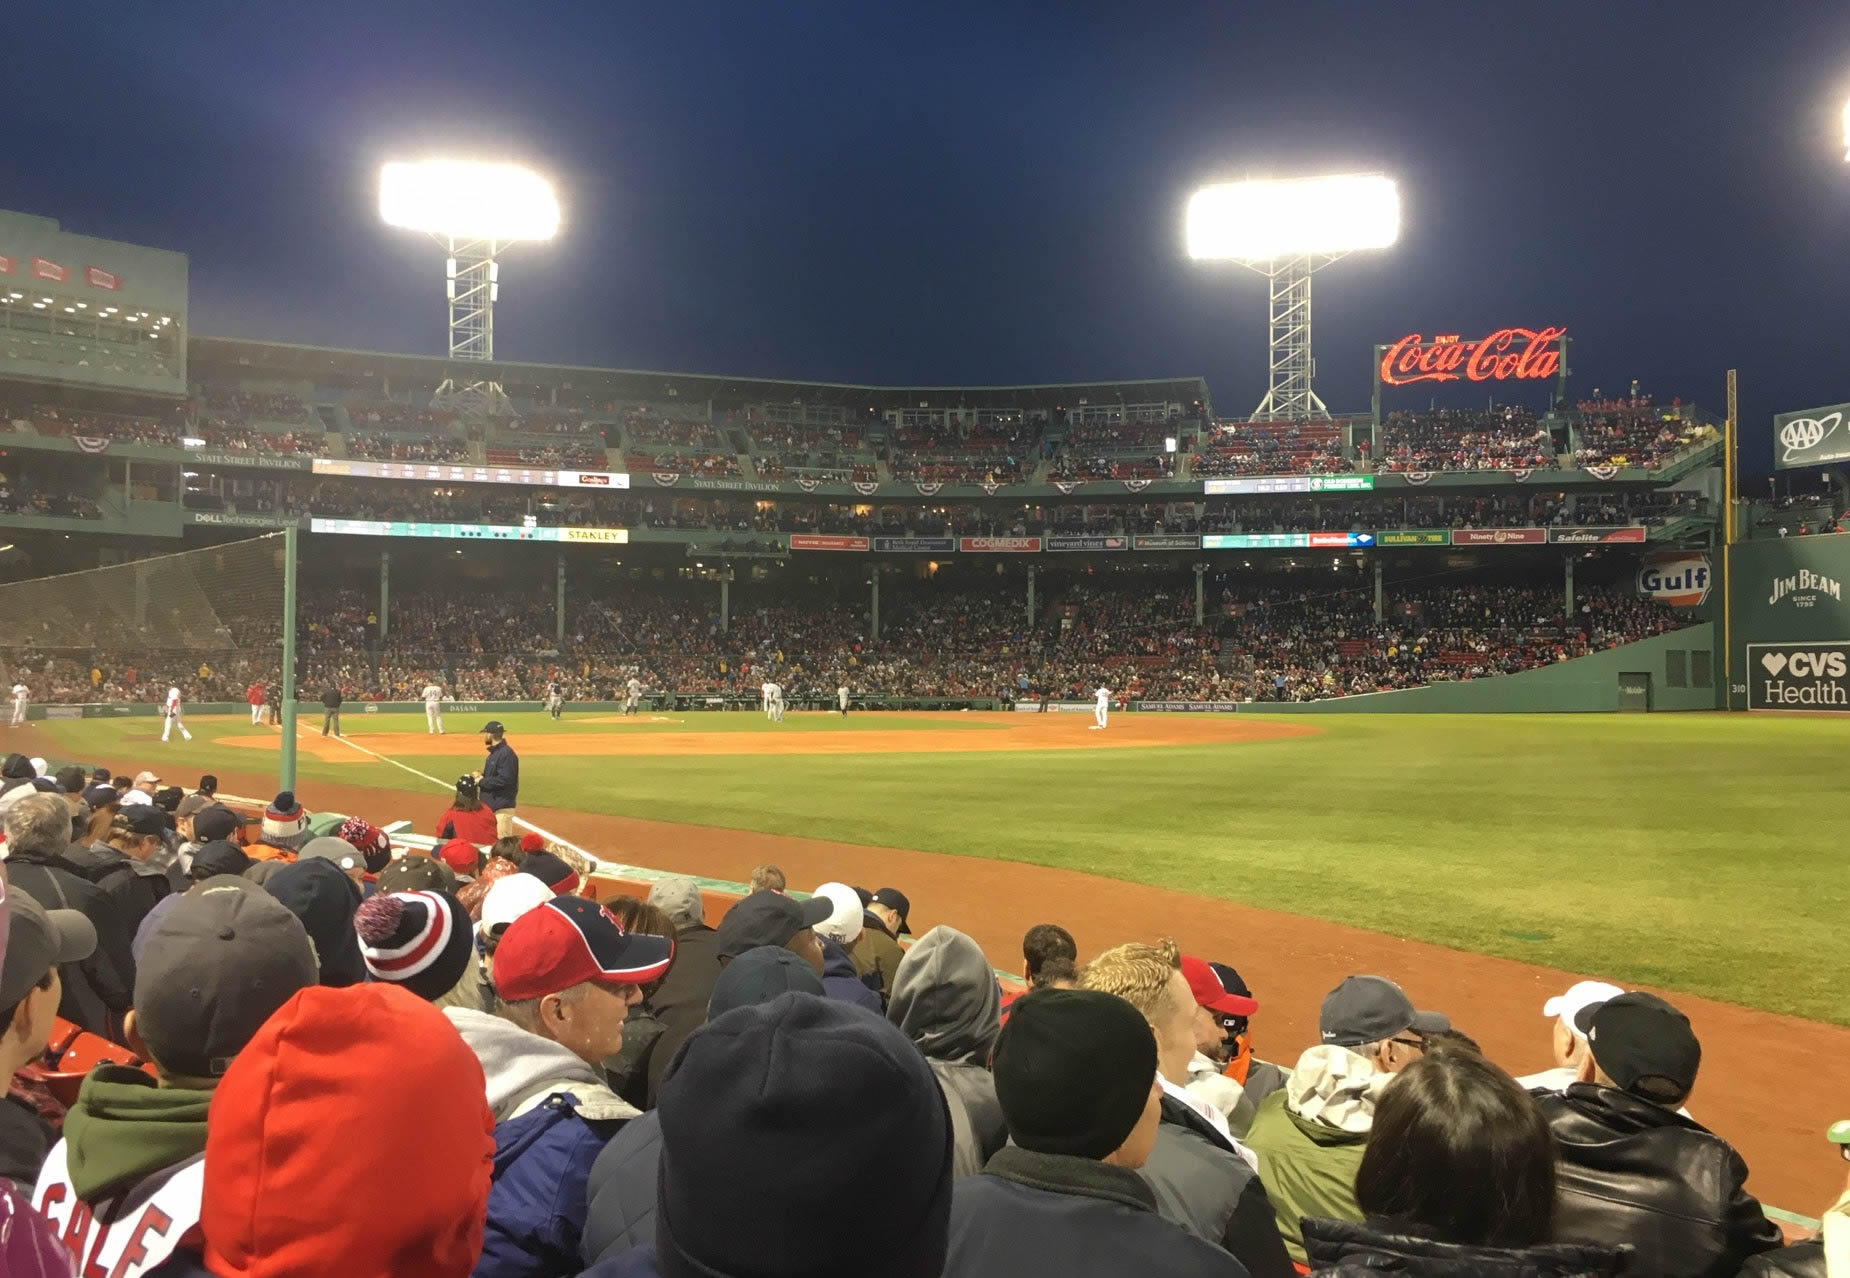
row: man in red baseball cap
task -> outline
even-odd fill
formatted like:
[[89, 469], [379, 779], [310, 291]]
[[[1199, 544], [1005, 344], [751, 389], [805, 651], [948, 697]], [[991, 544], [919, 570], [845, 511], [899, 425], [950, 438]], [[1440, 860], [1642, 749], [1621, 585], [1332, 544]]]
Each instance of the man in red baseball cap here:
[[1237, 971], [1228, 965], [1183, 955], [1180, 966], [1196, 1004], [1194, 1027], [1197, 1055], [1190, 1061], [1188, 1090], [1217, 1106], [1228, 1118], [1230, 1130], [1242, 1138], [1256, 1115], [1257, 1104], [1286, 1081], [1287, 1073], [1278, 1066], [1252, 1057], [1249, 1018], [1258, 1010], [1258, 1002]]
[[640, 1000], [642, 986], [662, 978], [673, 960], [674, 942], [667, 938], [627, 932], [598, 904], [575, 896], [557, 896], [523, 913], [507, 926], [496, 948], [492, 976], [497, 1005], [495, 1014], [455, 1006], [444, 1010], [483, 1066], [488, 1103], [496, 1119], [497, 1166], [479, 1272], [511, 1275], [577, 1272], [586, 1199], [584, 1184], [597, 1155], [624, 1123], [639, 1113], [608, 1089], [600, 1064], [621, 1049], [628, 1009]]

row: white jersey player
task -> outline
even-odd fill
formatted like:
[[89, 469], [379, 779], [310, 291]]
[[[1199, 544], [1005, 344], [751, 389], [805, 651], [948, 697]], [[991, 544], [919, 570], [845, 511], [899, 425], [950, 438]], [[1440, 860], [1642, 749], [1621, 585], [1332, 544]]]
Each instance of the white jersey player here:
[[546, 707], [552, 719], [558, 720], [561, 716], [565, 698], [565, 692], [563, 684], [557, 681], [551, 681], [548, 686]]
[[784, 719], [785, 706], [784, 689], [780, 684], [773, 681], [767, 684], [769, 705], [769, 717], [771, 721], [781, 723]]
[[643, 685], [637, 676], [632, 674], [628, 679], [625, 685], [625, 698], [624, 715], [638, 714], [643, 690]]
[[28, 718], [29, 688], [23, 683], [16, 683], [12, 688], [12, 708], [10, 726], [21, 726], [27, 724]]
[[164, 723], [161, 741], [168, 741], [171, 730], [177, 727], [184, 740], [190, 741], [192, 738], [183, 721], [183, 709], [180, 689], [176, 686], [170, 686], [164, 705]]
[[761, 706], [768, 720], [773, 719], [773, 690], [777, 687], [773, 682], [766, 680], [761, 685]]
[[1101, 730], [1106, 729], [1112, 692], [1109, 688], [1101, 686], [1095, 690], [1095, 724], [1091, 726], [1095, 730]]
[[444, 734], [444, 730], [441, 705], [443, 694], [441, 685], [434, 681], [427, 684], [422, 690], [422, 695], [426, 712], [428, 733], [438, 735]]
[[846, 717], [849, 708], [850, 698], [850, 689], [844, 682], [837, 689], [839, 712], [842, 717]]

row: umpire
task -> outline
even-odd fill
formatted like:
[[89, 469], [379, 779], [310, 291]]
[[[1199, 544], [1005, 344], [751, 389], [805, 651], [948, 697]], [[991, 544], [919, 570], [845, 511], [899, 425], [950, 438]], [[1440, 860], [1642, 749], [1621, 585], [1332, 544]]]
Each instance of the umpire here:
[[341, 737], [340, 712], [343, 700], [341, 689], [337, 683], [331, 681], [327, 686], [322, 696], [322, 703], [324, 707], [324, 720], [322, 735], [327, 738], [332, 728], [332, 734], [336, 737]]
[[484, 735], [487, 755], [481, 776], [479, 795], [482, 804], [495, 813], [498, 836], [505, 837], [513, 833], [519, 781], [519, 757], [505, 741], [503, 724], [491, 719], [481, 730]]

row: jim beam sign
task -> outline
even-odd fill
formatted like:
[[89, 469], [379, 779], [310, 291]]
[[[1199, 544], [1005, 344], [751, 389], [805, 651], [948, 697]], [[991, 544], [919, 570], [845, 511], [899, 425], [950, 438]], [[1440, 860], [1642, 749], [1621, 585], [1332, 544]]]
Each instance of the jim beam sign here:
[[1747, 706], [1749, 710], [1850, 712], [1850, 640], [1747, 644], [1748, 676]]
[[1850, 428], [1845, 425], [1850, 416], [1850, 403], [1830, 406], [1777, 415], [1774, 419], [1774, 459], [1776, 468], [1784, 469], [1824, 465], [1850, 459]]

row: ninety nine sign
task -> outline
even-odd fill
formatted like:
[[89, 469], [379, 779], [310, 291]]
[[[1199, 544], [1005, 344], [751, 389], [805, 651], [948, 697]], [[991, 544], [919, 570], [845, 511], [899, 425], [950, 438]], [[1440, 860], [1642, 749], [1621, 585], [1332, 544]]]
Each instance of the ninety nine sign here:
[[1453, 546], [1477, 546], [1523, 544], [1543, 544], [1548, 540], [1546, 530], [1539, 528], [1494, 528], [1490, 529], [1455, 529], [1450, 532]]
[[1417, 333], [1408, 335], [1385, 348], [1379, 367], [1380, 380], [1389, 385], [1404, 385], [1424, 381], [1446, 382], [1463, 379], [1477, 382], [1512, 379], [1529, 380], [1553, 377], [1559, 370], [1566, 337], [1565, 327], [1555, 326], [1540, 329], [1510, 328], [1496, 330], [1484, 338], [1463, 341], [1456, 335], [1436, 336], [1428, 342]]
[[815, 535], [792, 534], [790, 538], [790, 550], [842, 551], [868, 551], [870, 546], [869, 538], [856, 536]]

